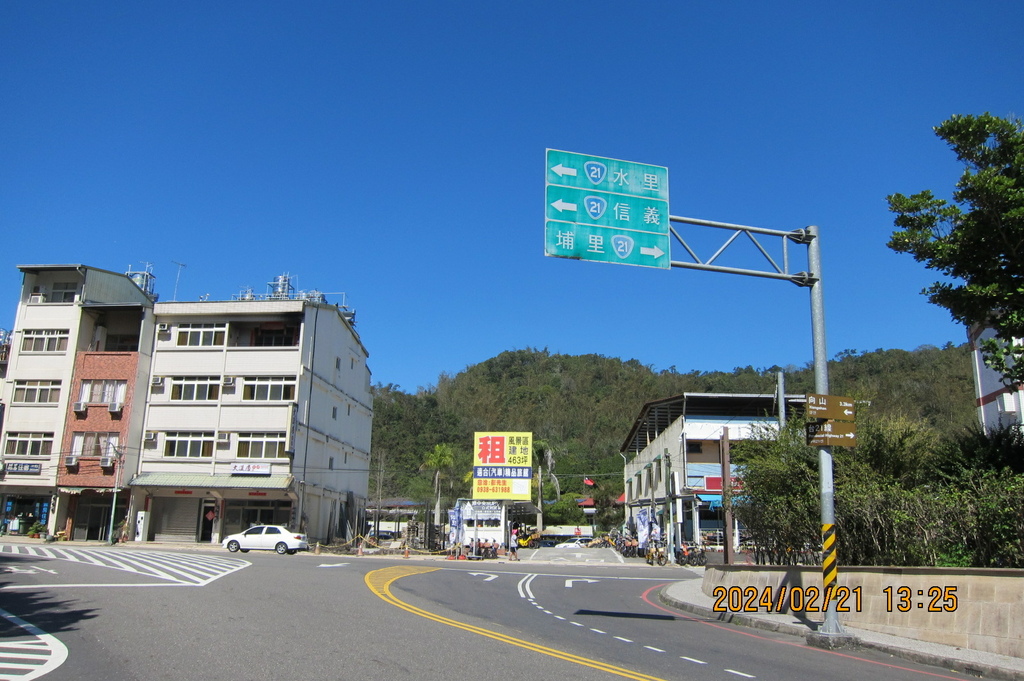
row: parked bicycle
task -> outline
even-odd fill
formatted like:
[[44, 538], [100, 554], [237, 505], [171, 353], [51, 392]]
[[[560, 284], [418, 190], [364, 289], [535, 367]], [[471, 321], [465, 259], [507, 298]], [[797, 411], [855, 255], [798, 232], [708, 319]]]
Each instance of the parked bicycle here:
[[684, 542], [676, 552], [676, 561], [679, 565], [692, 566], [704, 566], [707, 562], [707, 556], [704, 547]]
[[660, 566], [666, 565], [668, 561], [667, 551], [663, 542], [651, 542], [648, 546], [645, 554], [646, 560], [649, 565], [653, 565], [656, 563]]

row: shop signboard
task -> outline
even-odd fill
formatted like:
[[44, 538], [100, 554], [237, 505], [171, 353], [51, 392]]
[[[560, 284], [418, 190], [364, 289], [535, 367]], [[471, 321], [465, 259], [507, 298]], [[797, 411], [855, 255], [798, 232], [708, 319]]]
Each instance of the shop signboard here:
[[532, 432], [475, 432], [474, 436], [473, 499], [514, 500], [531, 500], [532, 456]]

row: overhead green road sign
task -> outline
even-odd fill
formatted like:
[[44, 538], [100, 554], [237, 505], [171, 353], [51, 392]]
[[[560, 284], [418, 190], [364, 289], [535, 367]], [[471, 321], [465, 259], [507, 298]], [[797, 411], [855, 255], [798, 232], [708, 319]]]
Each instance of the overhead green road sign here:
[[545, 255], [557, 257], [662, 268], [670, 268], [668, 184], [668, 169], [664, 167], [548, 149], [547, 153]]
[[605, 227], [547, 220], [545, 234], [545, 254], [549, 256], [582, 260], [663, 268], [669, 268], [669, 255], [666, 235], [647, 232], [616, 231]]
[[556, 150], [548, 148], [546, 183], [579, 188], [599, 190], [659, 199], [667, 201], [669, 197], [668, 171], [665, 167]]

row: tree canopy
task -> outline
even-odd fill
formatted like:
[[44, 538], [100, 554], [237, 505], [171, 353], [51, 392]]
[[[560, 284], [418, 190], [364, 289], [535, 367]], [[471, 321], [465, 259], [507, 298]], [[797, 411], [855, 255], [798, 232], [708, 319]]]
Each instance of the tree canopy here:
[[897, 228], [888, 244], [892, 250], [911, 254], [918, 261], [954, 281], [937, 281], [922, 291], [931, 302], [947, 309], [954, 319], [969, 327], [981, 326], [994, 328], [995, 336], [980, 343], [987, 365], [1003, 374], [1006, 383], [1024, 383], [1024, 347], [1013, 342], [1024, 337], [1024, 130], [1021, 119], [1005, 119], [986, 114], [978, 116], [957, 114], [934, 129], [937, 136], [946, 141], [965, 168], [949, 203], [926, 190], [908, 197], [898, 193], [888, 196], [890, 210], [897, 215], [894, 222]]

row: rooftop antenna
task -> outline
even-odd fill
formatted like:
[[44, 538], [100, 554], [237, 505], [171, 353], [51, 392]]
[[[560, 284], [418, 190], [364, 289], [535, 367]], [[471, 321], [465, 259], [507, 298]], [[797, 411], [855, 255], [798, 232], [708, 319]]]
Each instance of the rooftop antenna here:
[[188, 266], [186, 264], [175, 261], [171, 262], [179, 267], [176, 276], [173, 296], [172, 300], [177, 301], [177, 293], [180, 276], [182, 270]]

